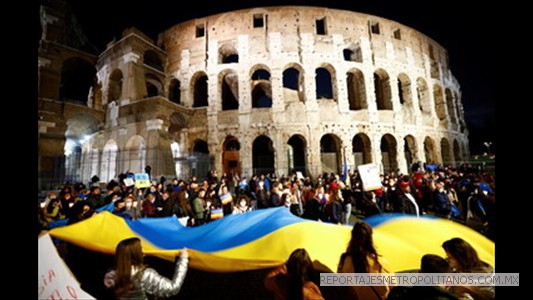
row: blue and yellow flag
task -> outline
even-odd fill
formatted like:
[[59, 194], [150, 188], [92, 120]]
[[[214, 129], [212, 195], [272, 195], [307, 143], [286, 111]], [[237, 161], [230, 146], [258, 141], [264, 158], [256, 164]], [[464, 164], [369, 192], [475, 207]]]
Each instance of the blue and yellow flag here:
[[[293, 215], [284, 207], [258, 210], [242, 214], [231, 215], [198, 227], [184, 227], [175, 216], [164, 218], [149, 218], [131, 221], [123, 219], [105, 211], [79, 223], [51, 230], [52, 236], [94, 251], [113, 254], [116, 246], [121, 240], [132, 237], [140, 237], [145, 253], [172, 261], [182, 247], [189, 248], [191, 267], [204, 271], [219, 272], [231, 272], [274, 267], [286, 261], [292, 251], [298, 248], [305, 248], [313, 259], [336, 271], [340, 255], [344, 252], [350, 239], [351, 227], [307, 220]], [[444, 241], [454, 237], [460, 237], [469, 242], [477, 251], [481, 259], [494, 266], [494, 243], [468, 227], [449, 220], [436, 218], [418, 218], [402, 215], [370, 217], [366, 221], [374, 227], [374, 240], [379, 254], [386, 259], [392, 272], [418, 269], [422, 255], [430, 253], [446, 256], [441, 246]]]

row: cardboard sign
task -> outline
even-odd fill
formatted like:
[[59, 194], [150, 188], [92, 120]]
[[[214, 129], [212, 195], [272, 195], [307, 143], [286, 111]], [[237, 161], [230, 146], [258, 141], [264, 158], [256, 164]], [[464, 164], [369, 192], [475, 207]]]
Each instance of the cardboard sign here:
[[378, 189], [382, 188], [382, 184], [379, 175], [380, 174], [379, 170], [379, 166], [375, 164], [367, 164], [358, 166], [358, 171], [360, 175], [363, 185], [364, 191], [369, 191]]
[[301, 171], [297, 171], [296, 174], [298, 179], [304, 179], [304, 177]]
[[135, 186], [138, 188], [147, 188], [151, 185], [149, 177], [147, 173], [136, 173], [135, 176]]
[[125, 178], [124, 181], [124, 183], [127, 187], [132, 186], [136, 183], [135, 182], [133, 178]]
[[68, 268], [58, 254], [55, 247], [52, 242], [51, 238], [48, 233], [47, 233], [38, 238], [38, 250], [39, 254], [38, 261], [38, 299], [96, 299], [81, 289], [80, 285], [73, 276]]

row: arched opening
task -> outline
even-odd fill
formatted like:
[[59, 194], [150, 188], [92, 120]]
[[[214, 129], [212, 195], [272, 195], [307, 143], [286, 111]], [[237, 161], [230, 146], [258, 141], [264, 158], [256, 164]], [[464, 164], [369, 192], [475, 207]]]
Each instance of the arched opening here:
[[162, 95], [162, 90], [163, 90], [161, 82], [157, 77], [151, 74], [145, 74], [146, 88], [147, 92], [144, 98], [155, 97], [161, 95]]
[[108, 140], [103, 149], [100, 176], [100, 180], [104, 182], [108, 182], [112, 179], [116, 177], [117, 173], [117, 163], [118, 147], [116, 141], [112, 140]]
[[143, 59], [144, 64], [154, 68], [162, 72], [164, 71], [164, 70], [161, 58], [159, 56], [155, 51], [151, 50], [147, 50], [144, 54]]
[[409, 105], [412, 103], [411, 88], [411, 81], [408, 76], [404, 73], [402, 73], [398, 75], [397, 83], [398, 85], [398, 94], [400, 102], [400, 104], [405, 105], [403, 104]]
[[374, 74], [374, 85], [375, 93], [377, 108], [379, 110], [391, 110], [393, 109], [392, 105], [391, 96], [390, 79], [388, 73], [382, 69], [378, 69]]
[[193, 107], [204, 107], [208, 106], [208, 78], [206, 74], [202, 72], [199, 72], [194, 75], [191, 81], [193, 85], [192, 87], [193, 93]]
[[227, 136], [223, 144], [222, 160], [223, 166], [223, 173], [224, 173], [232, 177], [236, 174], [241, 174], [242, 170], [241, 171], [240, 152], [240, 144], [237, 138], [231, 136]]
[[436, 158], [436, 152], [434, 140], [429, 137], [426, 137], [424, 141], [424, 149], [426, 161], [426, 163], [431, 164], [437, 163]]
[[209, 154], [208, 145], [206, 141], [202, 140], [199, 140], [194, 143], [193, 150], [194, 153], [198, 153]]
[[382, 156], [383, 172], [396, 172], [398, 168], [397, 157], [397, 143], [395, 137], [390, 134], [385, 134], [381, 139], [380, 147]]
[[332, 75], [328, 69], [323, 67], [315, 69], [316, 98], [317, 99], [325, 99], [334, 100], [333, 89]]
[[404, 154], [407, 166], [407, 170], [410, 170], [410, 166], [415, 162], [417, 161], [417, 147], [415, 138], [411, 135], [408, 135], [404, 137]]
[[120, 69], [115, 69], [111, 74], [110, 79], [109, 77], [108, 98], [108, 102], [114, 101], [120, 99], [122, 95], [123, 77], [123, 75]]
[[169, 86], [169, 100], [177, 104], [181, 104], [181, 85], [180, 81], [176, 79], [172, 79]]
[[304, 100], [303, 75], [303, 71], [299, 65], [295, 65], [288, 68], [283, 71], [283, 94], [285, 102], [303, 102]]
[[431, 111], [431, 107], [429, 93], [428, 86], [426, 82], [423, 78], [419, 77], [417, 80], [417, 93], [419, 105], [420, 110], [425, 113], [430, 113]]
[[358, 110], [367, 108], [366, 93], [364, 77], [363, 73], [357, 69], [353, 69], [347, 73], [347, 85], [349, 105], [349, 110]]
[[96, 69], [91, 63], [79, 58], [70, 58], [63, 61], [61, 72], [61, 78], [59, 96], [62, 101], [72, 102], [87, 105], [88, 98], [90, 89], [94, 84], [96, 80]]
[[126, 158], [125, 165], [126, 169], [134, 173], [144, 173], [144, 169], [146, 165], [146, 144], [144, 138], [138, 135], [134, 135], [136, 136], [131, 137], [126, 144]]
[[[90, 140], [91, 135], [100, 129], [99, 122], [94, 116], [84, 113], [76, 115], [67, 120], [67, 129], [65, 132], [64, 159], [64, 166], [59, 165], [60, 170], [56, 172], [60, 177], [65, 176], [64, 178], [60, 178], [63, 182], [67, 181], [74, 182], [81, 181], [85, 166], [87, 165], [82, 163], [82, 148], [84, 148], [84, 144]], [[95, 175], [99, 172], [97, 167]], [[96, 150], [96, 155], [98, 155], [98, 150]], [[98, 160], [96, 163], [98, 168]]]
[[459, 144], [457, 140], [454, 140], [453, 145], [453, 149], [454, 157], [456, 164], [456, 166], [462, 163], [463, 158], [461, 154], [461, 152]]
[[234, 63], [238, 63], [239, 61], [239, 57], [237, 49], [234, 46], [225, 44], [227, 45], [222, 45], [219, 49], [219, 56], [218, 63], [221, 64]]
[[294, 135], [287, 141], [288, 147], [288, 168], [290, 173], [298, 171], [302, 172], [302, 174], [306, 174], [306, 142], [305, 138], [300, 135]]
[[446, 117], [445, 105], [443, 96], [442, 89], [439, 85], [434, 85], [433, 90], [434, 101], [435, 105], [435, 109], [437, 116], [441, 121], [445, 119]]
[[262, 135], [256, 138], [253, 142], [252, 154], [253, 164], [253, 173], [259, 174], [275, 173], [274, 164], [274, 149], [272, 140], [268, 136]]
[[443, 165], [447, 165], [452, 163], [453, 162], [450, 144], [448, 140], [446, 138], [442, 138], [440, 143], [441, 147], [441, 153], [442, 161]]
[[238, 95], [239, 88], [238, 84], [238, 76], [236, 72], [229, 70], [221, 72], [219, 76], [221, 79], [220, 85], [222, 101], [222, 110], [235, 110], [239, 108]]
[[355, 168], [359, 165], [371, 163], [372, 162], [371, 151], [371, 142], [369, 138], [365, 133], [359, 133], [353, 137], [352, 142], [352, 151], [354, 158]]
[[251, 80], [252, 90], [252, 108], [267, 108], [272, 107], [272, 89], [270, 79], [270, 74], [267, 70], [263, 69], [257, 69], [252, 75]]
[[340, 151], [342, 146], [342, 142], [340, 138], [333, 134], [326, 134], [322, 136], [320, 142], [321, 162], [322, 168], [322, 172], [333, 173], [341, 173], [341, 169], [340, 169], [342, 165], [341, 160], [341, 156], [342, 156]]
[[190, 165], [191, 175], [198, 176], [196, 177], [203, 178], [207, 174], [210, 169], [210, 165], [209, 148], [207, 142], [203, 140], [196, 140], [193, 146], [193, 152], [192, 157], [190, 161]]
[[361, 48], [359, 44], [353, 44], [348, 47], [344, 49], [343, 50], [343, 56], [345, 61], [350, 61], [362, 63], [362, 53]]
[[450, 117], [450, 121], [453, 123], [455, 123], [457, 122], [456, 117], [456, 112], [454, 106], [454, 101], [452, 93], [450, 89], [448, 87], [445, 91], [446, 96], [446, 100], [447, 110]]

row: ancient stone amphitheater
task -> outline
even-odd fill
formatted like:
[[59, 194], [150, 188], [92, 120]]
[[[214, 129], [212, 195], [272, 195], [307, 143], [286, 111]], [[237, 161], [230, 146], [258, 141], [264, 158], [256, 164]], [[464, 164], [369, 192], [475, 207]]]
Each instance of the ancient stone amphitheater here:
[[381, 165], [384, 171], [399, 170], [404, 172], [417, 161], [455, 165], [468, 156], [468, 143], [459, 83], [450, 71], [447, 51], [429, 36], [394, 21], [363, 13], [318, 7], [281, 6], [240, 10], [191, 20], [174, 26], [159, 34], [157, 43], [134, 28], [125, 30], [121, 38], [113, 40], [96, 60], [96, 84], [91, 90], [87, 107], [105, 112], [105, 118], [78, 148], [79, 177], [86, 179], [97, 173], [102, 180], [108, 180], [127, 170], [141, 172], [150, 164], [153, 176], [204, 176], [208, 170], [245, 175], [276, 172], [278, 176], [296, 170], [314, 176], [322, 172], [340, 172], [345, 161], [353, 170], [357, 165], [372, 162]]

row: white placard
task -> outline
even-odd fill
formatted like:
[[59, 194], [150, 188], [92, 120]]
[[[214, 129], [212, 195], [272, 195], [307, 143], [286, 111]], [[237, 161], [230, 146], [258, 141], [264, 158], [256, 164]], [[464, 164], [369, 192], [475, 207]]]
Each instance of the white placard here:
[[38, 238], [38, 250], [39, 254], [38, 261], [38, 299], [96, 299], [81, 289], [80, 285], [73, 276], [68, 268], [58, 254], [56, 249], [52, 242], [51, 236], [47, 233]]
[[364, 165], [358, 165], [358, 171], [360, 176], [363, 184], [364, 191], [369, 191], [378, 189], [382, 188], [381, 180], [379, 176], [380, 172], [379, 170], [379, 166], [375, 164], [366, 164]]
[[135, 184], [135, 180], [134, 182], [133, 178], [126, 178], [122, 181], [124, 181], [124, 183], [127, 187], [132, 186]]
[[297, 171], [296, 174], [298, 179], [304, 179], [304, 177], [301, 171]]

